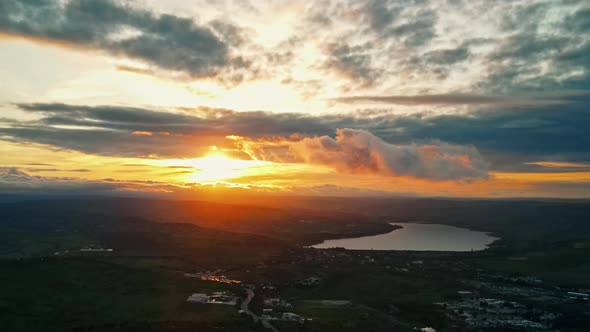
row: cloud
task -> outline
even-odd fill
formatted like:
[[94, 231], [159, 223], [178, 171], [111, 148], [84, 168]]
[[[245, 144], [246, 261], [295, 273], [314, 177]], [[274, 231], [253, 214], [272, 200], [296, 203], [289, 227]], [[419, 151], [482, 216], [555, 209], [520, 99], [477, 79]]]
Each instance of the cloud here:
[[174, 197], [188, 199], [194, 199], [195, 195], [204, 194], [220, 194], [218, 195], [271, 192], [271, 188], [250, 185], [242, 187], [227, 186], [223, 184], [216, 184], [215, 186], [203, 185], [196, 183], [188, 183], [176, 185], [157, 181], [119, 180], [110, 178], [94, 180], [70, 177], [48, 177], [31, 175], [19, 168], [0, 166], [0, 194], [23, 195], [105, 195], [128, 196], [167, 197]]
[[572, 32], [578, 33], [582, 34], [590, 32], [590, 7], [582, 7], [568, 17], [565, 24], [566, 29]]
[[[200, 108], [173, 112], [120, 106], [96, 106], [57, 104], [21, 104], [17, 105], [21, 110], [34, 115], [37, 120], [15, 122], [0, 128], [0, 139], [18, 142], [31, 142], [94, 154], [116, 156], [151, 157], [155, 158], [168, 157], [194, 157], [206, 154], [212, 145], [231, 150], [232, 144], [224, 137], [235, 134], [252, 137], [263, 136], [288, 136], [296, 132], [303, 134], [325, 132], [329, 131], [330, 126], [310, 116], [302, 114], [273, 114], [269, 112], [238, 112], [222, 109]], [[236, 157], [247, 157], [236, 152]]]
[[264, 139], [255, 142], [241, 142], [242, 148], [255, 159], [268, 160], [278, 162], [295, 162], [328, 166], [342, 172], [355, 173], [370, 173], [391, 176], [407, 176], [437, 180], [465, 180], [481, 178], [487, 178], [487, 164], [476, 149], [471, 146], [461, 146], [438, 142], [420, 145], [416, 144], [398, 145], [388, 143], [367, 131], [351, 129], [337, 129], [335, 138], [327, 136], [304, 137], [300, 139], [274, 140], [265, 143]]
[[535, 162], [525, 162], [523, 165], [523, 170], [527, 172], [546, 173], [554, 173], [577, 172], [585, 172], [590, 171], [590, 164], [572, 162], [554, 161], [537, 161]]
[[95, 181], [73, 178], [63, 178], [35, 176], [29, 174], [17, 168], [0, 167], [0, 193], [83, 193], [87, 194], [111, 192], [121, 189], [119, 185], [112, 183], [100, 181]]
[[163, 194], [202, 189], [203, 187], [197, 184], [176, 185], [156, 181], [120, 180], [109, 178], [94, 180], [76, 177], [54, 177], [33, 175], [29, 174], [29, 170], [26, 171], [20, 168], [12, 167], [4, 167], [0, 166], [0, 194], [49, 194], [70, 195], [72, 194], [98, 195], [144, 194]]
[[334, 98], [331, 100], [344, 103], [358, 103], [362, 102], [392, 104], [411, 106], [430, 105], [482, 105], [505, 106], [543, 106], [565, 104], [570, 103], [578, 98], [585, 98], [590, 96], [590, 91], [560, 91], [562, 92], [537, 94], [509, 95], [477, 94], [458, 93], [421, 95], [385, 95], [379, 96], [369, 95], [349, 96]]
[[354, 96], [334, 98], [333, 100], [346, 103], [367, 102], [406, 105], [472, 105], [495, 104], [500, 104], [510, 102], [514, 102], [518, 98], [510, 97], [496, 96], [469, 94], [441, 94], [437, 95], [410, 95], [404, 96], [400, 95], [380, 96]]
[[590, 164], [577, 163], [565, 162], [558, 162], [545, 161], [541, 162], [530, 162], [527, 164], [542, 166], [540, 167], [557, 168], [563, 168], [584, 169], [588, 169], [590, 168]]
[[510, 14], [505, 17], [503, 28], [510, 33], [507, 37], [497, 41], [496, 46], [492, 52], [485, 54], [485, 61], [489, 73], [481, 79], [479, 86], [489, 91], [553, 91], [557, 89], [588, 89], [590, 85], [590, 75], [588, 69], [590, 65], [590, 42], [584, 33], [589, 25], [587, 16], [588, 10], [587, 6], [580, 6], [581, 2], [577, 1], [569, 1], [557, 2], [546, 1], [537, 3], [523, 4], [514, 7]]
[[390, 123], [392, 130], [379, 134], [390, 142], [407, 141], [430, 137], [457, 144], [473, 144], [489, 157], [496, 153], [505, 153], [513, 156], [513, 161], [522, 158], [531, 158], [523, 161], [540, 160], [549, 160], [572, 161], [584, 162], [590, 159], [588, 148], [590, 141], [585, 134], [590, 125], [590, 117], [586, 110], [589, 102], [586, 96], [586, 101], [582, 98], [568, 104], [561, 105], [558, 109], [550, 105], [543, 107], [496, 107], [464, 114], [450, 114], [434, 116], [417, 115], [401, 117]]
[[[242, 112], [223, 109], [199, 108], [168, 111], [163, 110], [114, 106], [94, 106], [55, 104], [21, 104], [17, 106], [35, 120], [21, 120], [0, 127], [0, 139], [21, 143], [35, 143], [100, 155], [163, 158], [176, 158], [197, 157], [210, 152], [210, 146], [215, 145], [237, 158], [249, 158], [226, 136], [235, 135], [253, 140], [265, 139], [270, 151], [269, 137], [296, 139], [301, 137], [329, 135], [339, 128], [351, 128], [367, 130], [390, 144], [405, 145], [413, 143], [426, 144], [437, 141], [458, 145], [474, 145], [495, 170], [520, 170], [534, 167], [523, 163], [542, 160], [590, 163], [588, 128], [590, 124], [590, 118], [587, 111], [590, 100], [587, 91], [562, 91], [525, 98], [527, 102], [537, 98], [536, 105], [523, 104], [522, 100], [511, 98], [506, 99], [481, 96], [458, 97], [454, 95], [445, 96], [407, 97], [386, 101], [432, 105], [443, 102], [447, 105], [469, 105], [477, 109], [459, 113], [437, 114], [433, 112], [419, 112], [411, 114], [398, 113], [394, 109], [367, 110], [368, 116], [361, 110], [349, 114], [312, 115], [300, 113]], [[276, 148], [273, 152], [280, 155], [285, 149]]]
[[91, 170], [89, 169], [67, 169], [49, 168], [27, 168], [26, 171], [31, 173], [40, 172], [91, 172]]
[[386, 33], [397, 38], [401, 38], [407, 47], [418, 47], [426, 44], [436, 37], [435, 26], [438, 17], [435, 11], [428, 9], [419, 9], [413, 17], [406, 22], [391, 28]]
[[400, 71], [402, 61], [426, 45], [437, 36], [436, 29], [437, 13], [428, 1], [412, 1], [368, 0], [366, 1], [324, 1], [313, 3], [306, 11], [305, 22], [297, 32], [297, 38], [301, 40], [301, 44], [307, 41], [316, 42], [319, 48], [323, 50], [315, 67], [323, 71], [331, 72], [347, 80], [329, 83], [337, 85], [343, 90], [358, 88], [378, 87], [389, 79], [388, 74], [396, 77], [404, 76]]
[[227, 23], [216, 22], [209, 27], [195, 24], [192, 19], [166, 14], [157, 15], [149, 11], [121, 3], [114, 0], [79, 0], [66, 2], [53, 0], [25, 1], [8, 0], [0, 2], [0, 32], [36, 39], [51, 41], [77, 47], [100, 50], [116, 55], [139, 60], [163, 70], [182, 72], [193, 77], [205, 77], [214, 75], [222, 68], [233, 63], [230, 55], [228, 43], [237, 42], [239, 34], [236, 28]]
[[[528, 1], [492, 2], [483, 0], [463, 1], [408, 0], [356, 1], [331, 0], [310, 7], [309, 18], [328, 17], [332, 23], [327, 30], [324, 21], [310, 19], [305, 22], [316, 27], [306, 27], [300, 37], [305, 40], [320, 35], [319, 41], [324, 44], [335, 43], [357, 48], [346, 56], [342, 64], [335, 62], [332, 68], [337, 71], [345, 68], [370, 70], [381, 75], [380, 80], [367, 80], [365, 85], [383, 90], [390, 87], [416, 94], [426, 91], [440, 92], [461, 91], [487, 93], [517, 94], [522, 91], [568, 89], [587, 89], [590, 85], [589, 66], [588, 14], [589, 8], [581, 1]], [[326, 50], [326, 59], [334, 61], [334, 52]]]
[[[361, 31], [365, 33], [377, 36], [382, 42], [392, 39], [402, 42], [407, 47], [417, 47], [425, 45], [436, 36], [435, 27], [438, 17], [437, 13], [432, 9], [430, 1], [406, 1], [384, 0], [370, 0], [357, 2], [336, 1], [336, 5], [333, 4], [333, 8], [339, 8], [339, 13], [332, 13], [332, 16], [338, 16], [338, 14], [344, 12], [345, 16], [353, 20], [358, 26], [362, 27]], [[343, 19], [342, 15], [337, 19]], [[325, 7], [322, 11], [326, 11]]]
[[21, 110], [42, 117], [32, 123], [20, 122], [20, 124], [27, 124], [50, 127], [55, 126], [77, 126], [85, 130], [97, 129], [101, 132], [108, 131], [132, 133], [136, 136], [146, 136], [150, 137], [212, 133], [218, 135], [228, 135], [237, 132], [244, 135], [256, 135], [263, 130], [263, 135], [288, 135], [306, 128], [317, 131], [320, 127], [327, 128], [309, 115], [289, 113], [277, 114], [262, 111], [246, 112], [240, 112], [224, 109], [202, 107], [198, 108], [186, 108], [179, 110], [162, 110], [143, 108], [105, 105], [100, 106], [73, 105], [56, 103], [17, 104]]
[[461, 47], [450, 49], [439, 49], [428, 52], [422, 55], [423, 59], [425, 62], [437, 65], [450, 65], [458, 63], [463, 61], [469, 58], [470, 54], [468, 46], [461, 46]]
[[376, 0], [371, 0], [366, 2], [362, 9], [364, 18], [368, 23], [371, 28], [376, 31], [381, 31], [391, 25], [397, 18], [402, 11], [402, 8], [393, 6], [386, 1]]
[[[193, 78], [215, 77], [218, 83], [232, 85], [260, 78], [302, 81], [294, 67], [309, 65], [310, 78], [321, 80], [320, 85], [328, 92], [333, 85], [342, 90], [357, 88], [379, 88], [376, 93], [395, 87], [410, 94], [463, 91], [467, 93], [516, 94], [520, 91], [567, 89], [587, 89], [590, 85], [589, 67], [588, 10], [583, 1], [495, 1], [373, 0], [353, 1], [335, 0], [317, 1], [300, 10], [301, 19], [279, 42], [262, 45], [255, 44], [265, 32], [256, 31], [256, 25], [250, 24], [253, 10], [260, 17], [276, 15], [272, 6], [262, 6], [255, 10], [247, 1], [238, 6], [243, 11], [223, 20], [217, 18], [204, 22], [180, 15], [160, 14], [141, 7], [143, 1], [91, 0], [68, 1], [52, 0], [27, 1], [7, 0], [0, 2], [0, 33], [51, 42], [72, 47], [103, 51], [112, 55], [142, 61], [145, 65], [118, 64], [118, 69], [149, 75], [160, 75], [163, 71], [177, 79]], [[207, 2], [204, 11], [225, 12], [217, 2]], [[309, 59], [307, 47], [321, 50], [316, 59]], [[326, 71], [338, 75], [346, 81], [334, 80]], [[322, 89], [310, 89], [318, 96]]]
[[380, 76], [380, 72], [371, 67], [372, 57], [368, 50], [372, 49], [372, 45], [364, 45], [350, 46], [347, 44], [335, 43], [328, 46], [328, 58], [322, 67], [327, 70], [336, 72], [341, 76], [350, 80], [360, 82], [365, 85], [370, 85]]

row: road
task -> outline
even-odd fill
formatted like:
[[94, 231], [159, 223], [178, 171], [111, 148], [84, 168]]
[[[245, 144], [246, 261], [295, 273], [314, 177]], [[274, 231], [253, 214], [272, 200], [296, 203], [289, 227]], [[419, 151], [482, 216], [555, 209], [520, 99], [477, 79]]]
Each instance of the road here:
[[257, 315], [253, 312], [249, 310], [248, 306], [252, 299], [255, 295], [253, 288], [249, 287], [246, 287], [247, 296], [241, 304], [241, 308], [240, 308], [243, 312], [247, 314], [256, 322], [260, 321], [262, 325], [266, 328], [271, 330], [274, 332], [279, 332], [267, 319]]

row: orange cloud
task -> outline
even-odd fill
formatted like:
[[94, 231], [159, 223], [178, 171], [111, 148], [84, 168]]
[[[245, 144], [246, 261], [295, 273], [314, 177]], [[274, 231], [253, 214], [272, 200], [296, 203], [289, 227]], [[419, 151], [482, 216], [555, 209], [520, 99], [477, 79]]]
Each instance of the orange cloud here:
[[579, 168], [583, 169], [586, 168], [590, 168], [589, 164], [578, 163], [568, 162], [560, 162], [545, 161], [541, 162], [531, 162], [525, 163], [529, 165], [534, 165], [549, 168]]
[[538, 182], [562, 182], [566, 181], [573, 182], [590, 182], [590, 172], [564, 172], [560, 173], [494, 173], [494, 177], [498, 179], [503, 179], [523, 181]]
[[338, 129], [335, 138], [327, 136], [276, 138], [253, 140], [233, 136], [229, 138], [235, 141], [242, 150], [253, 158], [277, 162], [303, 163], [328, 166], [345, 173], [369, 173], [390, 176], [407, 176], [435, 180], [463, 180], [487, 178], [487, 164], [474, 147], [455, 145], [439, 142], [421, 145], [416, 144], [400, 145], [389, 144], [367, 131], [351, 129]]
[[135, 131], [131, 133], [134, 135], [139, 136], [153, 136], [153, 133], [148, 131]]

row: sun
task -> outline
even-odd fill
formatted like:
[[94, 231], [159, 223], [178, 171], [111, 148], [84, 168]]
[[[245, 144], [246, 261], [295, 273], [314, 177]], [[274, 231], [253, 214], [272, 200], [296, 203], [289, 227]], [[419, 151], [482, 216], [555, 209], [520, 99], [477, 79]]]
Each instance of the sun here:
[[255, 176], [268, 173], [276, 168], [276, 164], [272, 162], [268, 161], [249, 159], [238, 159], [230, 157], [222, 150], [212, 145], [208, 154], [202, 157], [197, 158], [179, 159], [169, 159], [153, 161], [152, 165], [165, 169], [173, 168], [178, 169], [169, 173], [172, 181], [179, 183], [196, 183], [208, 185], [222, 184], [243, 185], [243, 181], [238, 183], [232, 183], [232, 179], [235, 180], [242, 177], [246, 177]]
[[194, 173], [188, 175], [187, 180], [190, 182], [196, 182], [206, 184], [214, 184], [229, 179], [235, 178], [249, 174], [255, 173], [255, 168], [261, 166], [268, 164], [268, 162], [256, 160], [250, 160], [234, 159], [227, 156], [220, 152], [214, 152], [204, 157], [176, 161], [174, 166], [189, 166], [194, 168]]
[[241, 166], [239, 162], [224, 155], [220, 154], [216, 154], [212, 155], [209, 155], [205, 157], [192, 160], [195, 168], [195, 174], [189, 175], [189, 179], [195, 182], [213, 182], [236, 177], [240, 174]]

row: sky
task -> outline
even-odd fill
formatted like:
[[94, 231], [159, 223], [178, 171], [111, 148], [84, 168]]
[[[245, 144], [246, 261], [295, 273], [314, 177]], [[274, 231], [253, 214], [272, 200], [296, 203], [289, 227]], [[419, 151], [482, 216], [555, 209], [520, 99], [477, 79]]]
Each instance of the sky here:
[[322, 1], [272, 0], [132, 0], [3, 0], [0, 9], [0, 193], [148, 194], [198, 198], [212, 192], [265, 193], [348, 196], [526, 197], [590, 198], [590, 4], [583, 0], [329, 0]]

